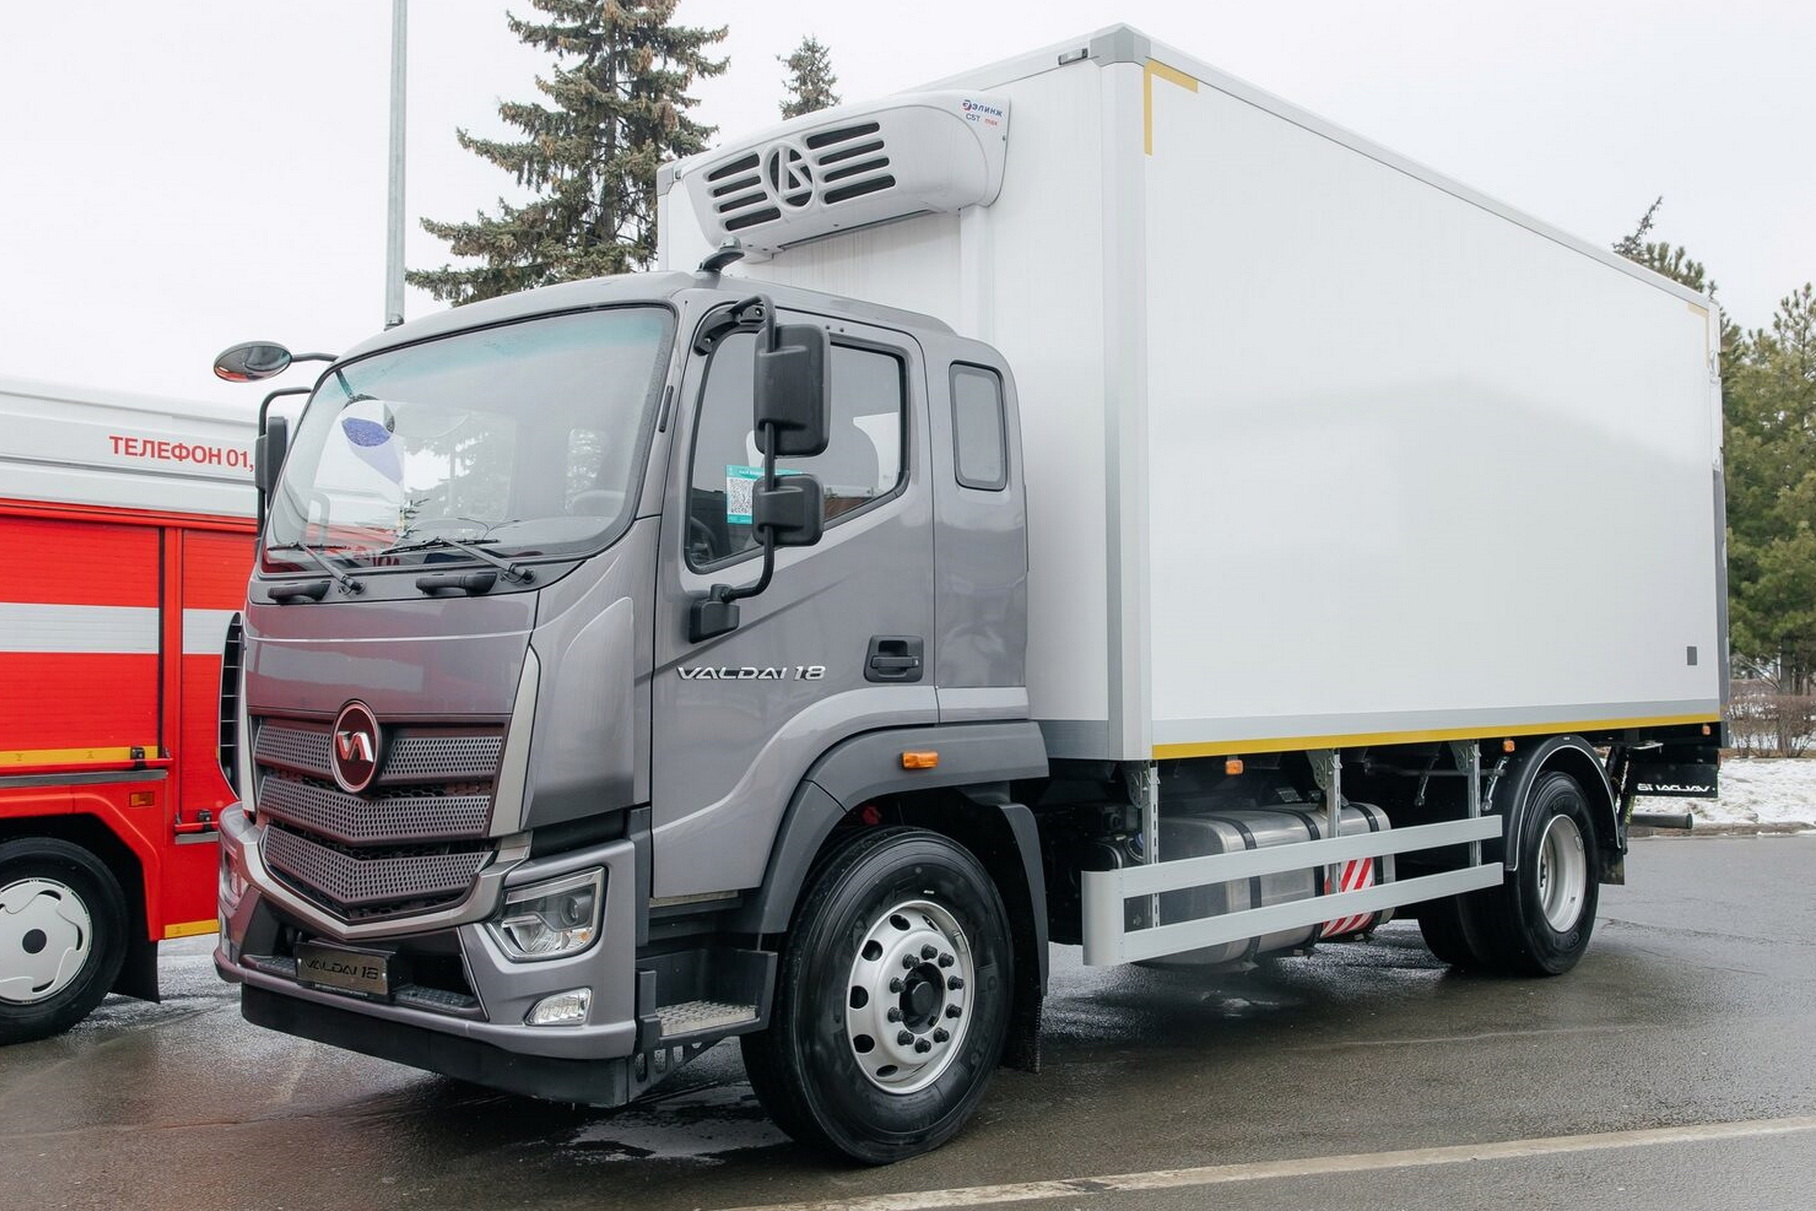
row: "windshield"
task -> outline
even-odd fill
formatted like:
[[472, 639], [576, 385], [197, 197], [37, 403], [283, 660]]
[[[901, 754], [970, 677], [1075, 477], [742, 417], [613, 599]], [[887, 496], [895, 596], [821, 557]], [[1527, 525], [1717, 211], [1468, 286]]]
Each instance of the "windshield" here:
[[368, 563], [383, 553], [385, 565], [465, 558], [458, 545], [484, 544], [494, 554], [569, 556], [595, 549], [621, 527], [639, 478], [651, 400], [657, 396], [672, 320], [665, 308], [633, 307], [551, 316], [448, 336], [366, 358], [329, 372], [310, 399], [273, 496], [267, 539], [268, 568], [318, 568], [299, 544], [346, 562]]

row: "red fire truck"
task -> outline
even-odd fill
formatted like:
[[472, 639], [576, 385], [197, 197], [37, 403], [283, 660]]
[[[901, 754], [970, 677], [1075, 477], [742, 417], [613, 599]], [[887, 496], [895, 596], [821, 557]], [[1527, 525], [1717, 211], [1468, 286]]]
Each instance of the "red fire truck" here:
[[0, 379], [0, 1044], [46, 1037], [82, 1020], [109, 991], [156, 1000], [158, 942], [216, 930], [216, 816], [234, 797], [216, 758], [223, 641], [243, 600], [253, 547], [252, 420], [237, 408]]

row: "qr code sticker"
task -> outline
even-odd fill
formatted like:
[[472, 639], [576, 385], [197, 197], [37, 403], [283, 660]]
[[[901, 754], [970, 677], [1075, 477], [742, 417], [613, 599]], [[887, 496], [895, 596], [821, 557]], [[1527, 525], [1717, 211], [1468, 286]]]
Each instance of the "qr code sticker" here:
[[762, 468], [742, 465], [726, 465], [726, 494], [725, 498], [726, 520], [728, 524], [750, 525], [752, 521], [752, 497], [754, 486], [762, 477]]

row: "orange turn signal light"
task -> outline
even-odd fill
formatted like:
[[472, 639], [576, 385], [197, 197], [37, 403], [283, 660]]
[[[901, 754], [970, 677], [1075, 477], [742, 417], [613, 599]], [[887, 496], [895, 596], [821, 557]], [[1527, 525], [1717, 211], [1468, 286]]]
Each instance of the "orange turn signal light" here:
[[1515, 751], [1515, 742], [1510, 739], [1503, 741], [1502, 749], [1504, 753], [1511, 753]]
[[906, 751], [901, 754], [901, 764], [903, 769], [932, 769], [938, 767], [939, 759], [937, 751]]
[[138, 791], [129, 793], [129, 806], [134, 807], [149, 807], [155, 805], [155, 793], [150, 791]]
[[1243, 774], [1244, 768], [1244, 764], [1241, 759], [1232, 757], [1227, 759], [1225, 765], [1225, 774], [1231, 776]]

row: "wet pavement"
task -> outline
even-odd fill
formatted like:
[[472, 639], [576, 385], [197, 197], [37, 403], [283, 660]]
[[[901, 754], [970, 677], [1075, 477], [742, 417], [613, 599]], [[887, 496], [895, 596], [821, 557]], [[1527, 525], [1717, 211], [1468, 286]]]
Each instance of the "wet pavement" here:
[[[1410, 923], [1241, 976], [1079, 967], [1076, 949], [1056, 948], [1041, 1073], [1000, 1072], [972, 1128], [939, 1153], [884, 1169], [859, 1169], [788, 1143], [753, 1102], [734, 1044], [713, 1049], [647, 1102], [614, 1113], [531, 1101], [262, 1031], [238, 1018], [236, 991], [214, 980], [205, 939], [166, 947], [162, 1006], [111, 998], [87, 1023], [62, 1038], [0, 1051], [0, 1211], [65, 1207], [227, 1208], [528, 1207], [719, 1208], [793, 1202], [839, 1203], [885, 1194], [1080, 1178], [1060, 1197], [1019, 1203], [1028, 1207], [1471, 1207], [1512, 1201], [1541, 1206], [1804, 1208], [1816, 1183], [1816, 1132], [1559, 1151], [1487, 1159], [1357, 1162], [1354, 1155], [1816, 1115], [1816, 836], [1637, 841], [1626, 887], [1604, 888], [1597, 936], [1579, 969], [1555, 981], [1506, 980], [1455, 974], [1432, 959]], [[1311, 1170], [1135, 1192], [1093, 1180], [1110, 1174], [1304, 1160]], [[1014, 1196], [1004, 1190], [915, 1199], [915, 1206], [967, 1206]]]

